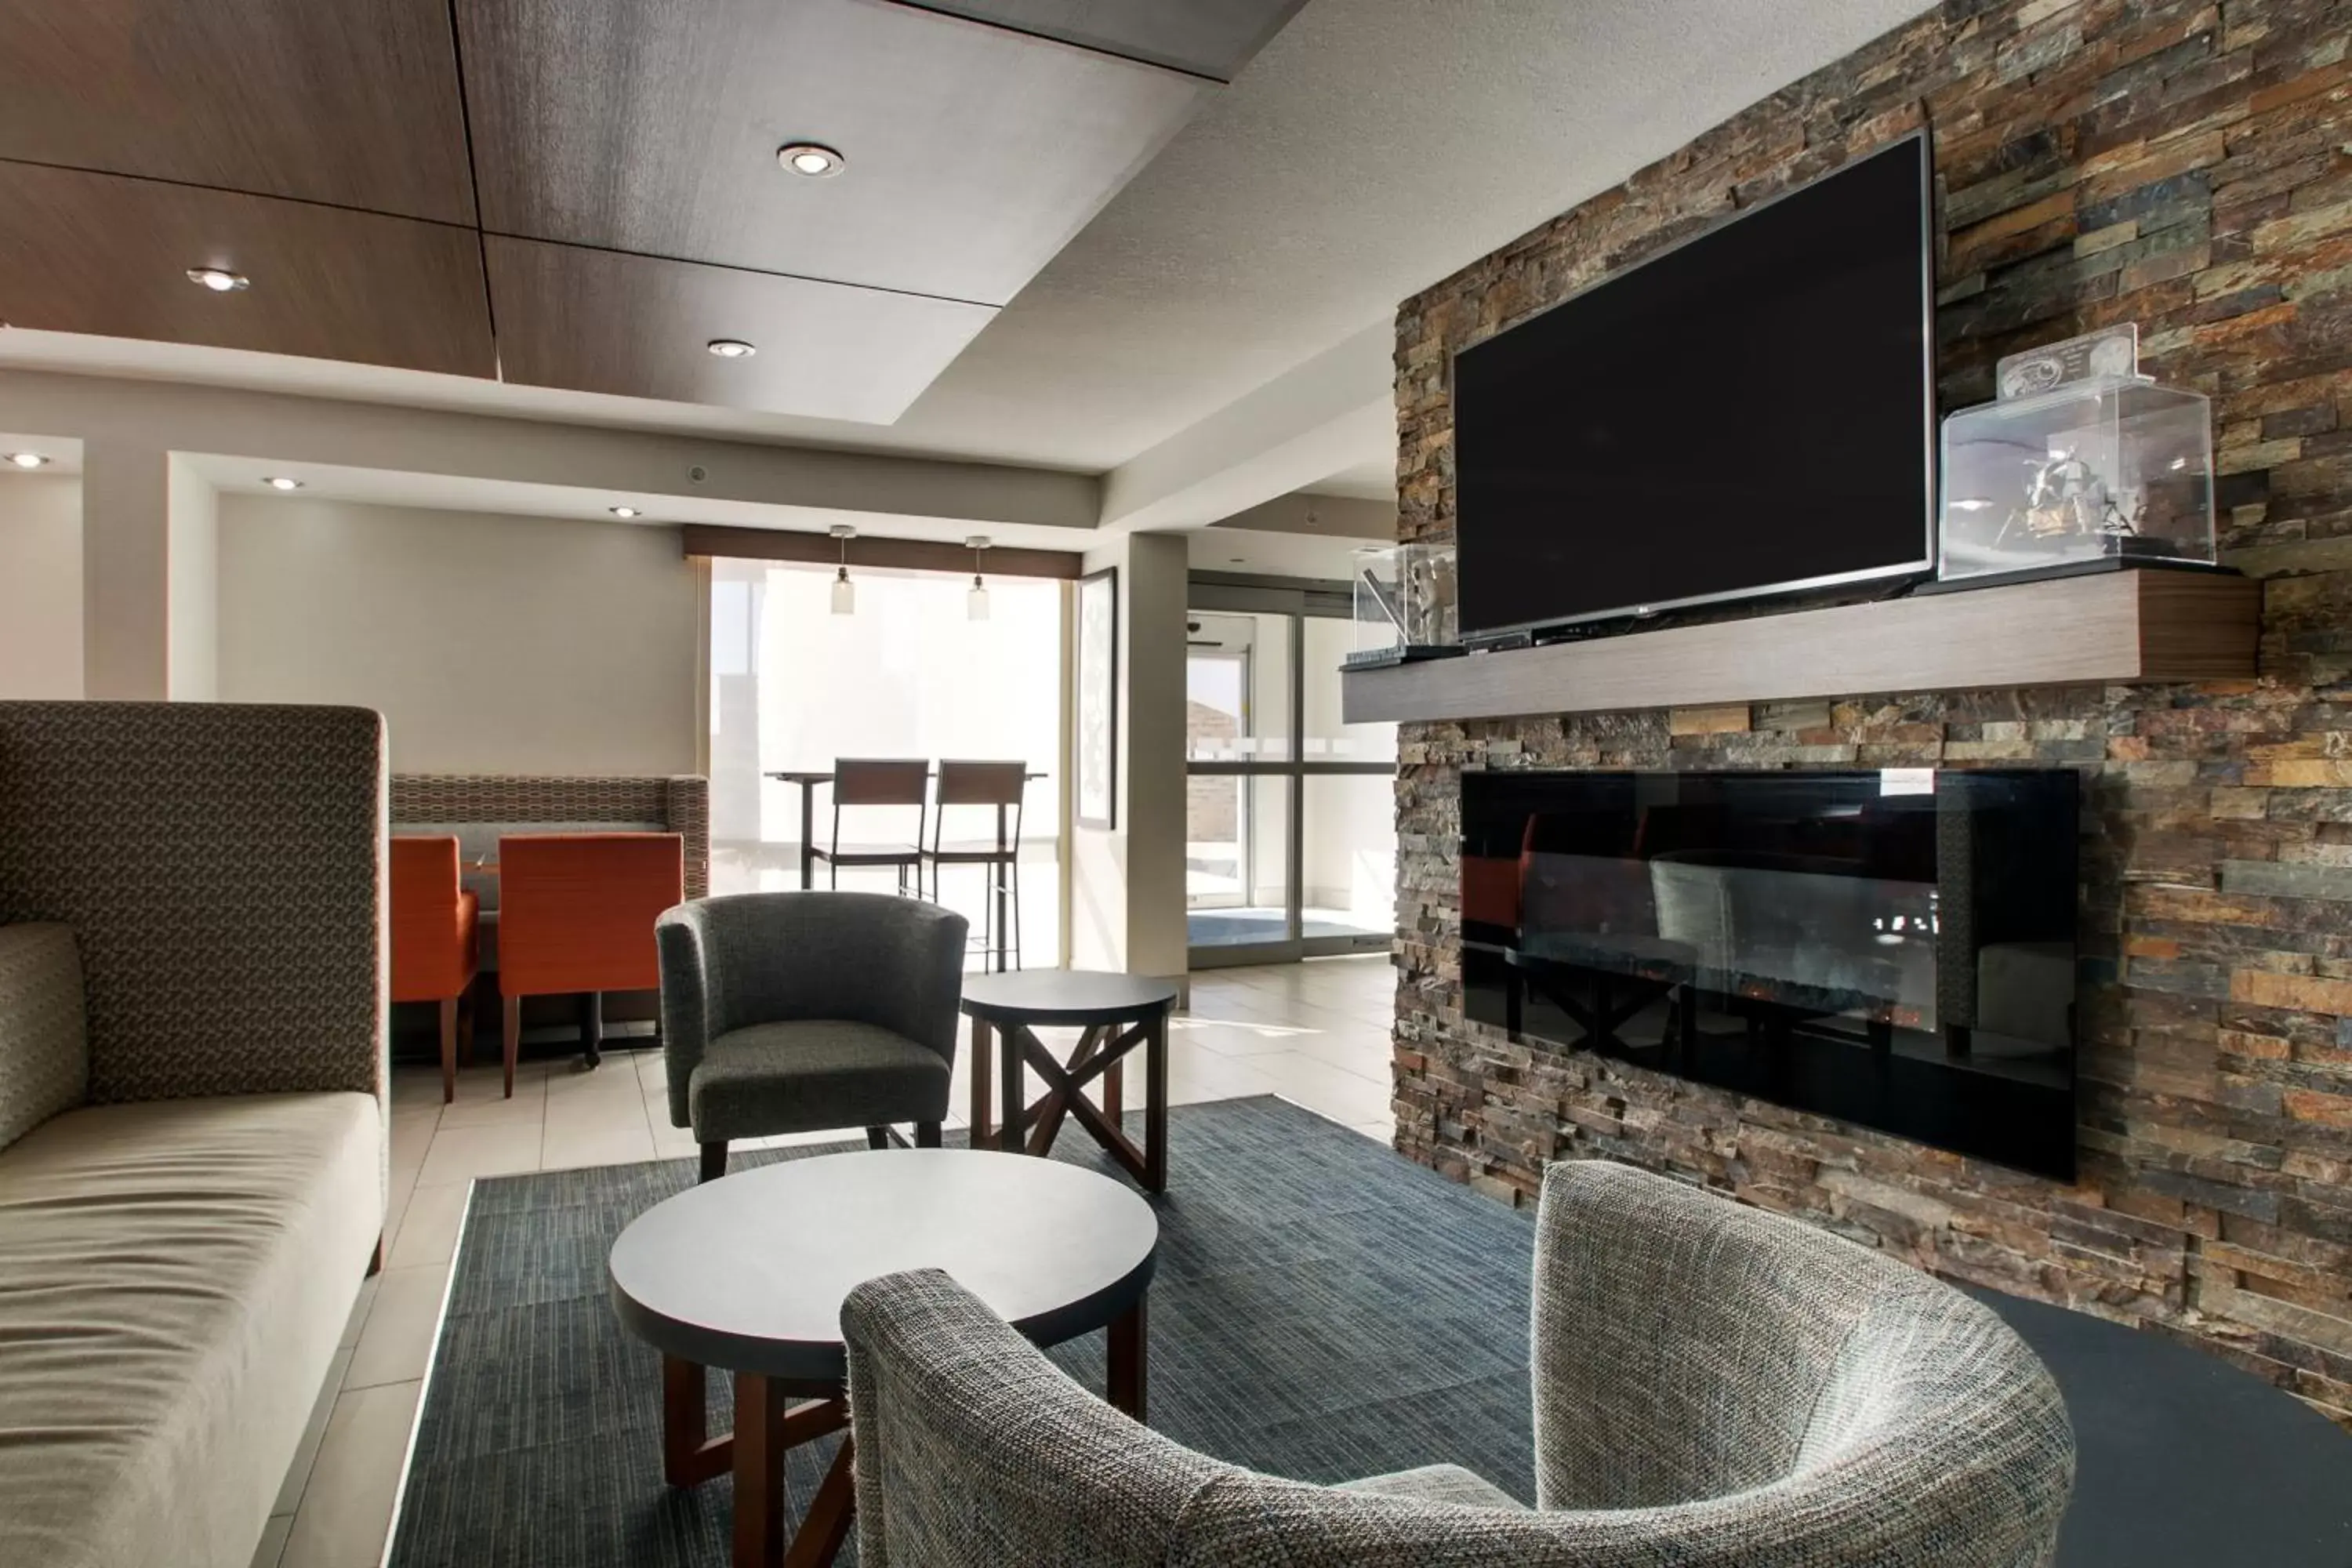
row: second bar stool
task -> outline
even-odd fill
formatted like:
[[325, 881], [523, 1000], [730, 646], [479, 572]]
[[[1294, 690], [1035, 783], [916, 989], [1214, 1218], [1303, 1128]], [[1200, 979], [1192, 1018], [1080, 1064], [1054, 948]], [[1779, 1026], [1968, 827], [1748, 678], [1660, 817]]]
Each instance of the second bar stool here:
[[[1027, 768], [1025, 762], [942, 761], [939, 763], [936, 813], [931, 821], [931, 842], [923, 851], [923, 858], [931, 868], [931, 898], [941, 902], [941, 875], [948, 866], [980, 866], [988, 873], [983, 900], [981, 946], [997, 972], [1021, 965], [1020, 915], [1018, 866]], [[994, 807], [994, 838], [943, 841], [950, 806]]]

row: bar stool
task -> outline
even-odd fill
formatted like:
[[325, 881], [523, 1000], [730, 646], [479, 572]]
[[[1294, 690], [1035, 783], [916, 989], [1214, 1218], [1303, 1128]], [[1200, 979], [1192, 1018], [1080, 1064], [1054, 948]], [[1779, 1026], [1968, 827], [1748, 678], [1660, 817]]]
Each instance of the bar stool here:
[[[907, 894], [911, 873], [917, 896], [921, 892], [922, 846], [927, 821], [930, 765], [928, 760], [842, 759], [835, 762], [833, 782], [833, 822], [830, 844], [812, 849], [810, 858], [828, 864], [830, 885], [837, 887], [839, 867], [894, 867], [898, 872], [898, 892]], [[843, 807], [909, 806], [918, 809], [917, 831], [911, 842], [841, 843]]]
[[[941, 761], [938, 767], [937, 812], [932, 820], [932, 841], [922, 856], [931, 868], [931, 898], [941, 902], [941, 874], [946, 866], [979, 866], [987, 869], [981, 947], [984, 955], [992, 956], [996, 972], [1005, 971], [1009, 931], [1011, 967], [1021, 968], [1020, 894], [1017, 870], [1027, 766], [1024, 762]], [[993, 806], [995, 838], [946, 842], [941, 841], [950, 806]]]

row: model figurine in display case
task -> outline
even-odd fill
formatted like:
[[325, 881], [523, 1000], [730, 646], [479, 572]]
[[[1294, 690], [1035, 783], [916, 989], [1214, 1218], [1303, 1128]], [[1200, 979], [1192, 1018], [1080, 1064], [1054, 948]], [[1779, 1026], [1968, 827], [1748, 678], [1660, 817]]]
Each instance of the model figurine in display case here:
[[2137, 372], [2135, 330], [2127, 325], [2001, 361], [1997, 402], [1954, 413], [1944, 421], [1939, 577], [1948, 584], [2145, 564], [2211, 568], [2215, 557], [2210, 404], [2198, 393], [2163, 386]]

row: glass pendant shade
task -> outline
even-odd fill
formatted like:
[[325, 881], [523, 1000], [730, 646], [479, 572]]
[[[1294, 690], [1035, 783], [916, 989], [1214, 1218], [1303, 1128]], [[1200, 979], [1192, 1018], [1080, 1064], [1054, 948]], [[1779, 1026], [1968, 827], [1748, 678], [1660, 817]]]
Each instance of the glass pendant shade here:
[[971, 588], [967, 594], [967, 618], [971, 621], [987, 621], [990, 617], [990, 606], [988, 592], [980, 575], [976, 574]]
[[856, 591], [845, 565], [839, 568], [837, 576], [831, 588], [830, 608], [832, 614], [838, 616], [854, 616], [856, 607]]

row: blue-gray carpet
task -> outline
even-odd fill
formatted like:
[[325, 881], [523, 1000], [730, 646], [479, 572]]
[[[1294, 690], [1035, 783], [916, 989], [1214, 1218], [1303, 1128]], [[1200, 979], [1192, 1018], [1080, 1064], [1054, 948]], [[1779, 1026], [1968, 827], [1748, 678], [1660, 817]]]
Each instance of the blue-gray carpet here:
[[[1150, 1321], [1150, 1414], [1154, 1426], [1204, 1452], [1293, 1478], [1327, 1482], [1441, 1460], [1463, 1464], [1528, 1499], [1533, 1468], [1526, 1344], [1532, 1232], [1529, 1216], [1469, 1193], [1349, 1131], [1280, 1100], [1260, 1099], [1176, 1108]], [[392, 1568], [719, 1568], [729, 1558], [730, 1483], [674, 1491], [661, 1480], [659, 1358], [621, 1329], [608, 1303], [604, 1258], [627, 1220], [695, 1179], [684, 1160], [484, 1180], [474, 1187], [390, 1558]], [[2260, 1563], [2266, 1568], [2342, 1568], [2352, 1562], [2352, 1442], [2308, 1409], [2201, 1352], [2076, 1315], [1986, 1294], [2053, 1367], [2073, 1407], [2082, 1446], [2081, 1477], [2058, 1560], [2063, 1568]], [[1056, 1349], [1055, 1359], [1089, 1387], [1102, 1386], [1100, 1335]], [[788, 1476], [793, 1498], [805, 1499], [832, 1453], [830, 1442], [796, 1451]], [[1090, 1141], [1070, 1129], [1055, 1156], [1110, 1169]], [[712, 1429], [730, 1423], [725, 1379], [712, 1379]], [[824, 1151], [746, 1155], [744, 1163]]]

